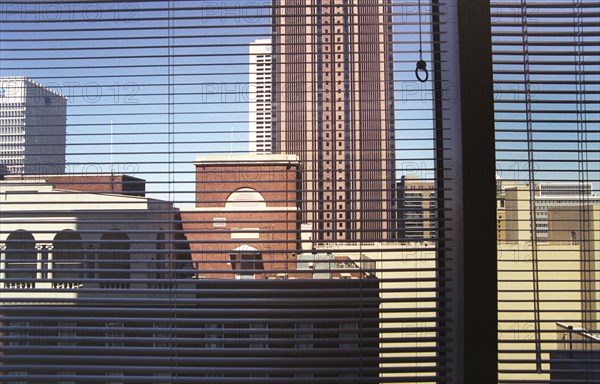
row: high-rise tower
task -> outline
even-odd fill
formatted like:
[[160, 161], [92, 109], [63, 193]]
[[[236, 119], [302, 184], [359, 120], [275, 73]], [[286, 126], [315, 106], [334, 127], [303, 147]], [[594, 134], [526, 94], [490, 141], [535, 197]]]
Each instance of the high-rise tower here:
[[365, 240], [370, 241], [387, 240], [392, 232], [394, 173], [394, 112], [391, 8], [388, 0], [273, 0], [273, 128], [275, 152], [298, 154], [303, 168], [303, 220], [313, 225], [314, 241]]
[[66, 124], [66, 108], [67, 98], [35, 82], [23, 77], [5, 77], [0, 79], [0, 168], [0, 173], [17, 174], [60, 174], [65, 172]]
[[272, 126], [271, 122], [272, 116], [272, 74], [271, 51], [271, 39], [258, 39], [250, 44], [249, 87], [249, 152], [257, 154], [270, 154], [272, 151]]

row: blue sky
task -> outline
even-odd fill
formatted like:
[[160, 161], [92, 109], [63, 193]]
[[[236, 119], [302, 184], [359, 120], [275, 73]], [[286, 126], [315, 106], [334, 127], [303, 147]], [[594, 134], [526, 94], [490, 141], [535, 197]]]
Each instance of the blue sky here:
[[[256, 38], [269, 36], [269, 10], [264, 8], [219, 10], [214, 8], [215, 3], [186, 1], [175, 3], [179, 7], [197, 7], [193, 10], [175, 11], [170, 36], [165, 2], [118, 3], [78, 5], [19, 5], [18, 9], [36, 13], [12, 13], [14, 9], [4, 4], [2, 40], [23, 39], [30, 41], [2, 42], [2, 76], [27, 76], [68, 96], [68, 172], [108, 172], [111, 168], [118, 172], [133, 173], [148, 180], [148, 188], [155, 196], [165, 198], [165, 191], [192, 191], [193, 184], [168, 185], [169, 172], [176, 171], [174, 178], [179, 182], [193, 181], [193, 162], [197, 154], [212, 152], [245, 151], [247, 146], [247, 60], [248, 43]], [[192, 194], [168, 197], [180, 201], [192, 199]], [[246, 3], [256, 6], [261, 5], [255, 1]], [[111, 120], [113, 135], [110, 140]]]
[[[17, 75], [30, 77], [68, 96], [68, 159], [70, 172], [107, 172], [111, 167], [118, 172], [134, 173], [148, 180], [148, 189], [158, 197], [165, 197], [164, 191], [189, 191], [193, 190], [193, 160], [199, 153], [244, 152], [247, 147], [248, 44], [255, 39], [270, 37], [269, 1], [242, 1], [247, 8], [220, 10], [214, 6], [230, 3], [186, 1], [177, 3], [170, 37], [165, 2], [91, 4], [77, 7], [68, 4], [18, 6], [31, 13], [13, 13], [14, 8], [4, 8], [3, 40], [25, 39], [30, 41], [2, 42], [2, 76]], [[415, 43], [394, 45], [398, 51], [408, 51], [396, 65], [398, 131], [399, 168], [411, 173], [418, 172], [424, 177], [431, 177], [431, 128], [431, 103], [428, 88], [415, 81], [412, 71], [417, 57]], [[399, 21], [413, 23], [402, 27], [404, 31], [417, 32], [417, 13], [412, 9]], [[194, 198], [189, 192], [167, 196], [180, 202]], [[173, 92], [173, 108], [168, 108], [168, 92]], [[413, 34], [407, 37], [416, 43], [419, 35]], [[422, 130], [405, 131], [409, 126]], [[169, 73], [173, 87], [168, 87]], [[110, 146], [111, 120], [113, 136]], [[114, 164], [110, 164], [111, 147]], [[174, 178], [178, 184], [169, 184]]]
[[[193, 160], [200, 153], [245, 152], [247, 147], [248, 43], [256, 39], [268, 37], [270, 32], [268, 1], [213, 2], [201, 1], [177, 1], [172, 24], [167, 23], [166, 1], [134, 3], [47, 4], [43, 5], [2, 4], [1, 50], [0, 69], [2, 76], [27, 76], [68, 96], [68, 171], [72, 173], [113, 171], [133, 174], [148, 180], [148, 188], [152, 196], [174, 200], [181, 206], [189, 205], [193, 195]], [[418, 55], [418, 15], [416, 7], [394, 7], [395, 12], [407, 14], [395, 17], [395, 70], [397, 158], [398, 174], [413, 173], [423, 177], [432, 177], [431, 164], [433, 142], [430, 83], [421, 84], [415, 80], [413, 71]], [[572, 163], [552, 161], [555, 154], [548, 152], [539, 155], [541, 170], [552, 169], [549, 178], [576, 178]], [[501, 152], [498, 161], [501, 175], [506, 178], [523, 178], [522, 154]], [[573, 123], [559, 121], [573, 116], [564, 102], [565, 114], [551, 114], [555, 122], [544, 124], [540, 131], [573, 130]], [[509, 112], [497, 112], [498, 119], [522, 117], [523, 102], [514, 94], [497, 94], [497, 98], [517, 97]], [[523, 149], [523, 132], [499, 134], [499, 139], [515, 139], [510, 148]], [[423, 16], [424, 59], [430, 61], [428, 16]], [[558, 107], [556, 102], [536, 104], [536, 117], [542, 117]], [[540, 149], [574, 149], [559, 141], [538, 144]], [[552, 136], [567, 141], [574, 137], [571, 131]], [[246, 6], [224, 10], [216, 9], [222, 4]], [[591, 106], [587, 113], [591, 120], [599, 107]], [[592, 165], [592, 179], [598, 180], [598, 166]], [[563, 153], [560, 158], [571, 159], [575, 154]], [[538, 134], [538, 138], [549, 137], [546, 132]], [[498, 127], [506, 127], [508, 123], [499, 123]], [[113, 134], [110, 140], [111, 120]]]

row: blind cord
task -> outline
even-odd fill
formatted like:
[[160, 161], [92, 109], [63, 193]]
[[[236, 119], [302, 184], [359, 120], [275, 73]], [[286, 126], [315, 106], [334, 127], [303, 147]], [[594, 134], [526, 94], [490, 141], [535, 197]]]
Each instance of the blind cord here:
[[[589, 294], [595, 290], [594, 283], [593, 270], [593, 250], [590, 245], [592, 240], [588, 234], [592, 220], [589, 197], [587, 188], [590, 184], [587, 153], [588, 149], [587, 142], [586, 106], [585, 85], [584, 52], [582, 33], [582, 20], [581, 9], [583, 3], [579, 0], [574, 2], [574, 13], [573, 17], [575, 70], [577, 133], [578, 176], [579, 182], [579, 233], [576, 238], [572, 239], [574, 243], [579, 242], [581, 263], [585, 272], [582, 278], [582, 293], [581, 298], [583, 311], [582, 316], [582, 321], [584, 332], [594, 329], [592, 315], [594, 311], [593, 296]], [[589, 348], [588, 343], [584, 343], [585, 351]]]
[[535, 342], [536, 369], [539, 374], [542, 370], [541, 337], [540, 301], [539, 284], [538, 241], [537, 230], [538, 232], [538, 225], [536, 203], [535, 197], [536, 191], [535, 183], [536, 179], [535, 172], [534, 143], [532, 102], [532, 92], [530, 75], [528, 29], [527, 0], [521, 0], [521, 23], [523, 47], [523, 58], [525, 110], [526, 118], [525, 118], [527, 137], [528, 174], [529, 196], [530, 234], [532, 261], [533, 306]]
[[419, 61], [417, 61], [415, 71], [415, 75], [418, 80], [423, 83], [427, 81], [429, 76], [429, 73], [427, 69], [427, 63], [423, 60], [422, 49], [422, 19], [421, 4], [421, 0], [419, 0], [418, 5], [418, 13], [419, 21], [418, 19], [419, 31]]

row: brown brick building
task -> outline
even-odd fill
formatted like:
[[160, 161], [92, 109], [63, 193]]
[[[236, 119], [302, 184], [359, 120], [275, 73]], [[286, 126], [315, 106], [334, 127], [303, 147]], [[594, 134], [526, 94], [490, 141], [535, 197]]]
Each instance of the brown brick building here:
[[282, 277], [287, 271], [295, 268], [295, 258], [300, 246], [299, 194], [300, 180], [299, 164], [295, 155], [235, 155], [231, 156], [200, 156], [196, 163], [196, 207], [182, 212], [183, 229], [189, 242], [193, 258], [200, 278], [255, 278]]
[[303, 166], [302, 220], [313, 227], [313, 239], [323, 243], [348, 240], [379, 241], [391, 239], [395, 206], [393, 195], [395, 174], [393, 69], [391, 51], [391, 3], [386, 0], [322, 0], [275, 0], [273, 4], [273, 153], [297, 154]]
[[7, 175], [3, 178], [8, 182], [36, 182], [52, 184], [55, 189], [59, 189], [92, 193], [105, 193], [118, 194], [130, 196], [145, 197], [145, 180], [128, 175], [122, 174], [66, 174], [62, 175]]

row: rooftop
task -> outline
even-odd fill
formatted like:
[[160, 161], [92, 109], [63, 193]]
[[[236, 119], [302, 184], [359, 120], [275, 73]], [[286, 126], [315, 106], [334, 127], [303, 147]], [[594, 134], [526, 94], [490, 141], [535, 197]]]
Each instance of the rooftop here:
[[222, 163], [244, 165], [249, 165], [266, 164], [270, 165], [279, 164], [299, 164], [299, 159], [297, 155], [287, 154], [215, 154], [213, 155], [201, 155], [196, 157], [195, 165], [212, 164], [218, 164]]

